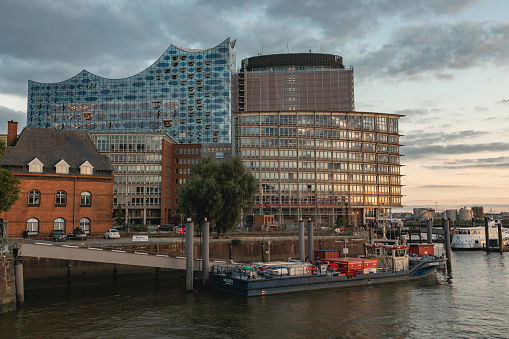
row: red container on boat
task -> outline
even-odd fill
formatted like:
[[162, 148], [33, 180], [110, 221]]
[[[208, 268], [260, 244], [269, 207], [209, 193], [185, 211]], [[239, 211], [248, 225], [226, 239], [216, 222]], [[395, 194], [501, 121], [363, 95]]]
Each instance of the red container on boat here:
[[338, 270], [343, 273], [351, 275], [363, 273], [363, 269], [376, 269], [378, 266], [378, 261], [375, 259], [356, 258], [352, 258], [346, 257], [347, 258], [328, 259], [329, 262], [340, 265], [339, 266]]
[[432, 244], [411, 244], [409, 249], [409, 253], [410, 255], [421, 256], [433, 256], [434, 254], [434, 245]]
[[363, 263], [361, 259], [353, 258], [339, 258], [337, 259], [329, 259], [329, 261], [333, 261], [336, 264], [338, 264], [338, 271], [345, 274], [350, 275], [354, 275], [362, 273], [363, 265]]
[[374, 268], [376, 269], [378, 266], [378, 261], [375, 259], [362, 259], [363, 263], [363, 269], [367, 269]]

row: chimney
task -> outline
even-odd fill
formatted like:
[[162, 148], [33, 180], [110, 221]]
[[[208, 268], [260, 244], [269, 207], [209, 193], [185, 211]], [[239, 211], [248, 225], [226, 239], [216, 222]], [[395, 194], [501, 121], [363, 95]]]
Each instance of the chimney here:
[[12, 121], [8, 121], [8, 131], [7, 142], [7, 146], [13, 146], [16, 144], [17, 138], [17, 128], [18, 122], [15, 122], [11, 120]]

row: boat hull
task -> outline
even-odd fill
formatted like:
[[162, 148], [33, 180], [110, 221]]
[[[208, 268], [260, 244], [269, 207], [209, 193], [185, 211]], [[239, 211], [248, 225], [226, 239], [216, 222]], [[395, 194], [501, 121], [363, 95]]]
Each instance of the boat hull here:
[[381, 272], [365, 274], [359, 274], [350, 277], [345, 275], [322, 274], [302, 276], [287, 276], [258, 279], [242, 279], [216, 274], [211, 274], [211, 281], [214, 289], [247, 297], [305, 291], [335, 288], [374, 285], [372, 284], [390, 283], [417, 279], [425, 277], [436, 271], [440, 265], [441, 261], [428, 261], [417, 264], [415, 267], [409, 270], [397, 272]]

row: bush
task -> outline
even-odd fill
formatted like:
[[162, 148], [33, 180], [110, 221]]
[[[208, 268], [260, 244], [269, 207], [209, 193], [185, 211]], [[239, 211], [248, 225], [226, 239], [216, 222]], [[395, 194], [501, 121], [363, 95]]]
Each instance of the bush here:
[[148, 228], [147, 225], [140, 224], [136, 224], [132, 226], [133, 231], [136, 232], [148, 232]]

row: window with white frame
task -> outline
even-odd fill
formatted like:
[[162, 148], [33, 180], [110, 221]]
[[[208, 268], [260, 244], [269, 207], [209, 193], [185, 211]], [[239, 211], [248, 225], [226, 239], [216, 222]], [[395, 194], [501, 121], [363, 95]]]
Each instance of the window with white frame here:
[[30, 232], [37, 232], [38, 234], [39, 226], [39, 220], [35, 218], [30, 218], [27, 222], [27, 230]]
[[65, 220], [62, 218], [58, 218], [54, 220], [54, 230], [65, 230]]
[[28, 164], [29, 168], [29, 172], [34, 173], [42, 173], [43, 169], [43, 164], [39, 159], [35, 158], [30, 162]]
[[66, 192], [62, 190], [60, 190], [55, 193], [55, 206], [66, 206]]
[[80, 174], [85, 175], [92, 175], [93, 173], [93, 166], [87, 161], [86, 161], [81, 165], [80, 166]]
[[81, 218], [80, 221], [80, 226], [83, 231], [88, 234], [90, 233], [90, 219], [86, 218]]
[[31, 190], [28, 195], [28, 206], [39, 206], [40, 204], [40, 192], [37, 190]]
[[85, 191], [81, 193], [80, 198], [80, 206], [91, 206], [91, 193], [87, 191]]
[[57, 175], [58, 174], [68, 174], [69, 172], [69, 167], [70, 167], [62, 158], [55, 166]]

